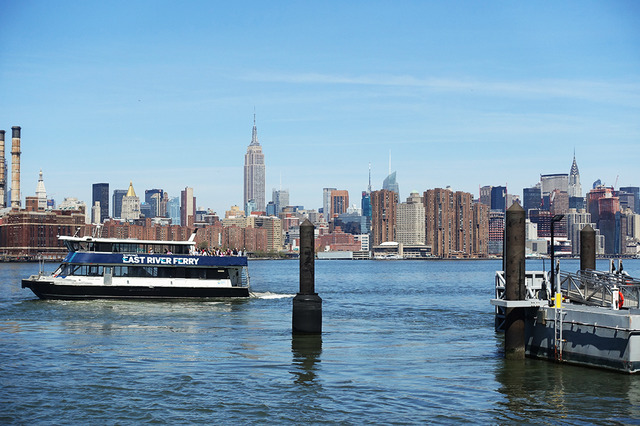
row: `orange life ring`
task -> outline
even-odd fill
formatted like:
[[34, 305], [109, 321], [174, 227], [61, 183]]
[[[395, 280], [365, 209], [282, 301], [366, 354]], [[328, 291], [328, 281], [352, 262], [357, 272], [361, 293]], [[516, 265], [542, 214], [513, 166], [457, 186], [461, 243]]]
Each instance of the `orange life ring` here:
[[624, 303], [624, 296], [622, 292], [620, 290], [619, 295], [619, 297], [618, 308], [622, 308], [622, 307]]

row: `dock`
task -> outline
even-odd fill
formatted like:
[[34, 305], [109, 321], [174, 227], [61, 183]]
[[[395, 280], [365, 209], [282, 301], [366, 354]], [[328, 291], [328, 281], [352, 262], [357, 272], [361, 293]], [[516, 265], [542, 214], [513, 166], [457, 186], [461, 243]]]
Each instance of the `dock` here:
[[504, 273], [498, 270], [495, 281], [496, 296], [490, 303], [495, 306], [495, 329], [499, 332], [503, 331], [506, 308], [522, 308], [525, 312], [524, 333], [526, 357], [607, 369], [632, 374], [640, 371], [640, 281], [623, 274], [587, 270], [574, 273], [560, 271], [558, 278], [561, 298], [557, 304], [545, 289], [550, 288], [547, 274], [539, 271], [525, 272], [526, 297], [522, 300], [505, 300]]

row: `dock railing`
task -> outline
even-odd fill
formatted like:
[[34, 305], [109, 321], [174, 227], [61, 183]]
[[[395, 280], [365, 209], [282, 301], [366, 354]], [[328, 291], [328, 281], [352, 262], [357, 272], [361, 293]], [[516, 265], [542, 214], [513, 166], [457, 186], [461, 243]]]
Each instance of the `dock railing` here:
[[560, 271], [560, 284], [563, 295], [573, 302], [578, 303], [595, 306], [611, 307], [613, 299], [613, 291], [614, 287], [618, 289], [624, 297], [624, 302], [623, 307], [630, 308], [640, 308], [640, 281], [624, 274], [605, 272], [590, 270], [583, 270], [575, 273]]
[[[546, 288], [549, 292], [547, 273], [543, 271], [525, 271], [525, 285], [526, 291], [525, 300], [529, 300], [533, 301], [548, 298], [548, 295], [540, 294]], [[495, 323], [494, 327], [496, 332], [504, 332], [505, 319], [507, 307], [495, 303]], [[495, 299], [500, 300], [505, 300], [505, 282], [504, 271], [496, 271], [495, 278]]]

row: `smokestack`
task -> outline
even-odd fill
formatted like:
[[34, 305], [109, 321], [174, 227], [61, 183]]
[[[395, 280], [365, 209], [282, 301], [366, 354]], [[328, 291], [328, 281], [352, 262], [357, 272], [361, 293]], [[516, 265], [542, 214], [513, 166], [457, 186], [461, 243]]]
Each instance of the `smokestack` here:
[[12, 129], [12, 173], [11, 196], [11, 209], [20, 209], [21, 205], [20, 188], [20, 134], [21, 128], [18, 126], [13, 126]]
[[5, 208], [6, 187], [5, 164], [5, 130], [0, 130], [0, 208]]

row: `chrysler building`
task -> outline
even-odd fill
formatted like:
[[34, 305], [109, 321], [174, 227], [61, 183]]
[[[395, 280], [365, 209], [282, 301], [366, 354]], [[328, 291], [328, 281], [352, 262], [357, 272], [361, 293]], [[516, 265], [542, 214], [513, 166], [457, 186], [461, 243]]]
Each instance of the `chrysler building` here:
[[246, 207], [248, 202], [254, 201], [256, 211], [265, 211], [265, 169], [264, 156], [262, 149], [258, 141], [255, 117], [254, 112], [254, 121], [252, 133], [252, 139], [245, 156], [244, 175], [244, 203], [243, 207]]

